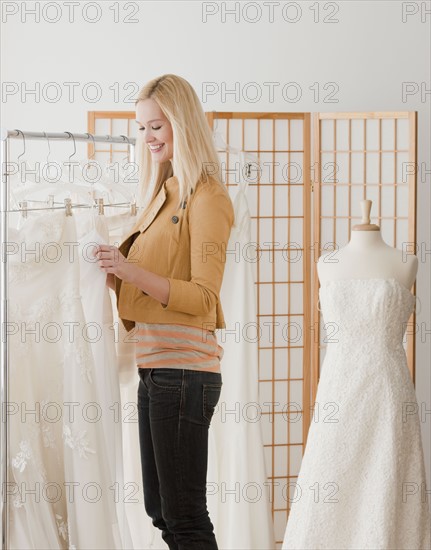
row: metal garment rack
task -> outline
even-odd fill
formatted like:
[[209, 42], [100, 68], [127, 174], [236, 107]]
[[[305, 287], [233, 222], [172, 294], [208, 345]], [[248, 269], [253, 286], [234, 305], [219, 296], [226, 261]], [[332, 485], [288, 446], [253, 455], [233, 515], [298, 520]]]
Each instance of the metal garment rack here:
[[30, 132], [18, 130], [8, 130], [1, 127], [0, 134], [1, 142], [0, 159], [2, 178], [2, 188], [0, 194], [0, 228], [2, 247], [2, 263], [0, 273], [0, 293], [1, 297], [0, 314], [1, 331], [0, 348], [0, 402], [1, 408], [0, 437], [0, 452], [1, 456], [0, 473], [1, 495], [1, 549], [6, 550], [8, 542], [8, 478], [8, 462], [9, 440], [7, 417], [8, 413], [8, 385], [9, 355], [8, 344], [6, 339], [8, 318], [8, 293], [6, 244], [8, 240], [8, 222], [10, 187], [10, 175], [8, 171], [8, 147], [10, 139], [22, 139], [25, 146], [25, 140], [42, 140], [83, 142], [92, 143], [96, 142], [126, 144], [129, 149], [129, 158], [131, 163], [135, 161], [135, 149], [136, 139], [122, 136], [82, 134], [42, 132]]

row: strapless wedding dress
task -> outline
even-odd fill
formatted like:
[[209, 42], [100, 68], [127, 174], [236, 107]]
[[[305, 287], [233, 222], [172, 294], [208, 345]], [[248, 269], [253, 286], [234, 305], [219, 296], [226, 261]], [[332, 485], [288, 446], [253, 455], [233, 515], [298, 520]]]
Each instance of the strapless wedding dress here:
[[320, 287], [320, 303], [325, 324], [327, 349], [322, 366], [312, 421], [295, 491], [291, 496], [291, 508], [282, 548], [286, 550], [313, 549], [348, 550], [409, 550], [430, 548], [430, 518], [427, 500], [423, 451], [416, 395], [407, 364], [403, 341], [406, 325], [414, 307], [415, 297], [395, 279], [360, 279], [334, 280]]

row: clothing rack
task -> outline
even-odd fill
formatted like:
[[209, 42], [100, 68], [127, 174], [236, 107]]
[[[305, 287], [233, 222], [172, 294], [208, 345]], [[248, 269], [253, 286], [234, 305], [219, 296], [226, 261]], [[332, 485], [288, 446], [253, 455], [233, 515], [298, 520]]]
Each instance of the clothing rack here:
[[[8, 416], [8, 387], [9, 353], [6, 336], [8, 323], [8, 295], [6, 251], [5, 245], [8, 241], [8, 218], [10, 190], [10, 175], [8, 171], [8, 147], [10, 139], [22, 139], [25, 153], [25, 140], [47, 140], [62, 141], [84, 142], [118, 143], [128, 145], [130, 162], [134, 162], [136, 139], [121, 135], [120, 136], [83, 134], [73, 134], [69, 132], [58, 133], [52, 132], [33, 132], [0, 128], [1, 145], [0, 150], [0, 159], [2, 178], [2, 189], [0, 195], [0, 229], [2, 245], [2, 263], [0, 273], [0, 293], [1, 297], [0, 314], [1, 331], [0, 348], [0, 401], [2, 418], [0, 424], [0, 453], [1, 457], [0, 470], [1, 498], [0, 506], [1, 510], [1, 549], [6, 550], [8, 543], [9, 516], [8, 511], [8, 455], [9, 447]], [[71, 215], [71, 208], [76, 207], [89, 208], [93, 205], [72, 205], [70, 199], [65, 199], [65, 205], [60, 207], [65, 209], [67, 214]], [[103, 213], [103, 206], [123, 206], [128, 203], [105, 204], [98, 202], [99, 213]], [[136, 205], [131, 204], [132, 212], [136, 210]], [[57, 208], [50, 205], [45, 209]], [[26, 211], [34, 209], [26, 208]]]

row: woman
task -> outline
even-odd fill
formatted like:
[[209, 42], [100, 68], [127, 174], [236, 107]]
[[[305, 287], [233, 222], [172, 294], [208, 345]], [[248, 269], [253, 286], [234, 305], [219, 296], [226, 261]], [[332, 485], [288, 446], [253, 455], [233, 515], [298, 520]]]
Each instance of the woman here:
[[224, 270], [226, 249], [234, 219], [233, 206], [226, 188], [221, 182], [219, 160], [203, 110], [195, 91], [187, 81], [175, 75], [168, 74], [151, 81], [141, 89], [136, 102], [136, 118], [139, 125], [138, 144], [141, 162], [141, 189], [145, 193], [154, 177], [154, 190], [149, 203], [135, 227], [118, 248], [102, 244], [98, 252], [99, 265], [108, 275], [108, 284], [116, 291], [119, 314], [126, 329], [133, 332], [140, 380], [138, 392], [138, 417], [145, 507], [155, 526], [161, 529], [163, 538], [171, 549], [188, 550], [218, 548], [206, 504], [206, 483], [209, 424], [221, 390], [220, 360], [224, 351], [217, 343], [215, 329], [225, 327], [219, 296]]

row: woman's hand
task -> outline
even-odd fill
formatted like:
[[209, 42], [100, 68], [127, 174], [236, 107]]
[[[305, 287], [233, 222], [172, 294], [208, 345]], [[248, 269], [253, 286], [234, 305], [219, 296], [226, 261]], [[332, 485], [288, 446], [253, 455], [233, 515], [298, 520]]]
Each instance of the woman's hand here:
[[140, 268], [135, 264], [130, 263], [121, 253], [117, 247], [110, 245], [103, 245], [98, 245], [98, 246], [95, 252], [95, 257], [99, 260], [98, 263], [99, 267], [105, 272], [109, 274], [113, 274], [124, 281], [130, 283], [134, 282], [137, 272]]
[[122, 255], [117, 247], [110, 245], [99, 245], [96, 250], [94, 255], [98, 260], [98, 264], [101, 269], [108, 274], [112, 274], [126, 282], [134, 285], [146, 295], [152, 297], [161, 302], [164, 307], [168, 304], [170, 291], [170, 284], [168, 279], [157, 274], [149, 271], [139, 266], [135, 263], [130, 262]]

